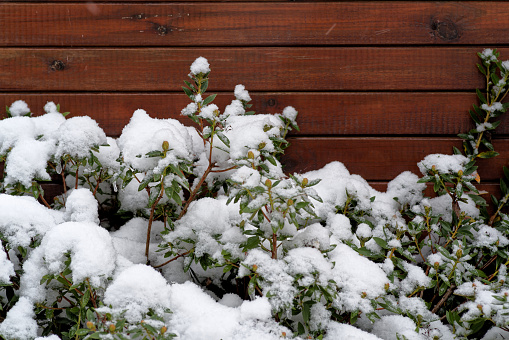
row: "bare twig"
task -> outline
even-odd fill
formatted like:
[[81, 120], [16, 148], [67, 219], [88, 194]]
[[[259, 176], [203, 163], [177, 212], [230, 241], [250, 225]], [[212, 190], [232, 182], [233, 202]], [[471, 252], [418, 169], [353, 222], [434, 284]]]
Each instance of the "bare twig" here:
[[156, 266], [153, 266], [153, 268], [158, 268], [163, 267], [163, 266], [172, 262], [183, 256], [187, 255], [193, 251], [193, 249], [190, 250], [182, 254], [180, 254], [164, 263]]
[[439, 309], [446, 301], [452, 293], [453, 291], [456, 287], [453, 283], [448, 289], [442, 298], [434, 307], [431, 311], [432, 313], [436, 313]]

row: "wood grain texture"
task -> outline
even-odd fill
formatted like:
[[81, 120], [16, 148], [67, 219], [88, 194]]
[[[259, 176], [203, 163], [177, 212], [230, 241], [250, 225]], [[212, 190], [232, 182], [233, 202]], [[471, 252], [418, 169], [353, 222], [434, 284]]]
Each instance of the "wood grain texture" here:
[[[236, 84], [243, 83], [249, 91], [306, 91], [423, 90], [471, 90], [484, 86], [484, 79], [475, 66], [479, 49], [471, 47], [401, 48], [265, 48], [176, 48], [114, 49], [106, 48], [72, 49], [9, 48], [0, 50], [0, 68], [2, 72], [0, 79], [0, 91], [180, 91], [182, 82], [187, 76], [191, 63], [199, 56], [207, 57], [212, 70], [209, 91], [231, 91]], [[503, 57], [509, 55], [509, 49], [499, 49]]]
[[[333, 161], [343, 162], [351, 174], [358, 174], [368, 181], [386, 181], [391, 180], [403, 171], [411, 171], [420, 175], [417, 164], [428, 155], [438, 153], [451, 155], [453, 146], [461, 148], [461, 141], [457, 138], [348, 138], [338, 137], [332, 138], [318, 137], [314, 138], [298, 137], [289, 138], [291, 144], [283, 158], [282, 163], [286, 165], [285, 172], [305, 172], [318, 169]], [[481, 160], [477, 162], [482, 183], [496, 180], [503, 176], [502, 167], [508, 165], [509, 157], [509, 139], [501, 139], [492, 141], [495, 148], [500, 154], [497, 158], [486, 160]]]
[[[293, 135], [452, 135], [467, 131], [473, 127], [468, 111], [473, 103], [477, 101], [476, 95], [469, 93], [393, 93], [389, 92], [381, 93], [283, 93], [275, 92], [269, 93], [251, 92], [253, 108], [257, 113], [280, 113], [287, 106], [293, 106], [299, 111], [298, 120], [301, 132], [292, 131]], [[69, 117], [87, 115], [97, 120], [100, 126], [111, 136], [119, 136], [135, 109], [144, 108], [152, 117], [177, 119], [185, 124], [189, 124], [189, 119], [180, 115], [180, 111], [188, 104], [189, 100], [184, 93], [56, 93], [34, 94], [22, 93], [18, 94], [0, 94], [0, 109], [19, 99], [25, 100], [36, 116], [40, 114], [47, 101], [53, 101], [60, 104], [63, 112], [72, 112]], [[232, 93], [220, 93], [214, 101], [221, 110], [235, 98]], [[497, 134], [509, 134], [509, 118], [505, 115], [501, 117], [502, 123], [496, 130]]]
[[481, 2], [436, 2], [414, 1], [390, 2], [351, 2], [263, 3], [253, 2], [240, 4], [224, 3], [167, 3], [163, 4], [151, 3], [143, 4], [71, 3], [67, 4], [5, 3], [0, 4], [3, 26], [0, 32], [0, 46], [260, 46], [321, 45], [374, 45], [387, 44], [394, 45], [417, 44], [509, 44], [509, 3], [499, 1]]

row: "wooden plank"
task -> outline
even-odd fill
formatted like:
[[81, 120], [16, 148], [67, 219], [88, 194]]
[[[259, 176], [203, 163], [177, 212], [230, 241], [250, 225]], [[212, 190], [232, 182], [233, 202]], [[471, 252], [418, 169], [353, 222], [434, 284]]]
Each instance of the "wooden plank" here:
[[[190, 64], [199, 56], [204, 56], [209, 60], [212, 69], [210, 91], [231, 91], [236, 84], [242, 83], [251, 91], [300, 91], [415, 90], [471, 90], [484, 86], [484, 79], [475, 66], [478, 60], [476, 53], [481, 49], [472, 47], [432, 48], [237, 48], [183, 48], [111, 49], [107, 48], [75, 49], [32, 49], [8, 48], [0, 50], [0, 91], [181, 91], [182, 80], [186, 79]], [[500, 49], [503, 57], [509, 55], [509, 48]]]
[[68, 4], [0, 3], [4, 29], [0, 30], [0, 46], [210, 46], [368, 45], [443, 44], [509, 44], [509, 2], [433, 2], [415, 1], [391, 2], [327, 2], [301, 3], [210, 3], [206, 5], [189, 3], [142, 4], [72, 3]]
[[[356, 138], [336, 137], [332, 138], [318, 137], [314, 138], [300, 137], [294, 137], [289, 139], [291, 144], [283, 158], [283, 162], [286, 166], [285, 172], [305, 172], [318, 169], [332, 161], [341, 161], [352, 174], [358, 174], [367, 180], [374, 181], [386, 181], [391, 180], [403, 171], [411, 171], [420, 175], [417, 165], [427, 155], [436, 153], [451, 154], [453, 145], [461, 149], [461, 141], [457, 138]], [[502, 155], [492, 159], [478, 161], [481, 183], [497, 180], [503, 176], [502, 167], [507, 165], [509, 158], [509, 139], [499, 139], [493, 141], [494, 148]]]
[[[257, 113], [280, 113], [287, 106], [293, 106], [299, 111], [298, 122], [301, 129], [301, 133], [291, 132], [295, 135], [452, 135], [465, 132], [473, 127], [468, 112], [472, 104], [477, 101], [476, 95], [471, 93], [431, 92], [395, 93], [391, 92], [377, 93], [315, 93], [283, 93], [275, 92], [269, 93], [251, 92], [253, 108]], [[181, 109], [187, 105], [190, 99], [183, 93], [54, 93], [36, 94], [32, 93], [0, 94], [0, 109], [21, 98], [26, 101], [35, 114], [41, 114], [44, 104], [48, 101], [59, 103], [63, 112], [70, 111], [70, 116], [87, 115], [97, 120], [100, 126], [111, 136], [118, 136], [136, 109], [143, 108], [152, 116], [162, 118], [173, 118], [189, 125], [189, 119], [180, 115]], [[222, 110], [235, 97], [230, 93], [220, 93], [214, 101]], [[502, 117], [502, 123], [496, 130], [498, 134], [509, 134], [509, 119], [507, 115]]]

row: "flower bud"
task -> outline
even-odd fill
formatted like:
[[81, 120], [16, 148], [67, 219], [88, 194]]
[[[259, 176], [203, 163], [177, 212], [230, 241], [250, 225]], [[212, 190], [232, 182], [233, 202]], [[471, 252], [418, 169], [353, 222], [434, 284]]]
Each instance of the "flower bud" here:
[[254, 159], [254, 153], [251, 151], [249, 151], [248, 154], [248, 159]]
[[167, 329], [166, 325], [165, 327], [164, 325], [162, 328], [161, 326], [160, 332], [162, 335], [166, 333]]
[[93, 322], [89, 321], [87, 321], [86, 326], [86, 327], [92, 331], [95, 331], [96, 329], [96, 328]]
[[270, 179], [268, 179], [265, 181], [265, 185], [269, 188], [273, 187], [272, 186], [272, 183]]
[[282, 332], [282, 337], [285, 338], [286, 338], [286, 332]]
[[258, 147], [259, 150], [263, 149], [266, 145], [266, 143], [265, 142], [261, 142]]
[[389, 291], [390, 285], [389, 283], [385, 283], [384, 288], [387, 292], [388, 289]]
[[302, 186], [306, 186], [308, 183], [308, 179], [306, 178], [305, 177], [302, 181]]
[[295, 202], [291, 199], [289, 199], [287, 204], [288, 206], [292, 206], [294, 203]]
[[110, 324], [109, 326], [109, 330], [111, 334], [112, 333], [115, 332], [116, 328], [114, 324]]
[[255, 263], [252, 267], [254, 272], [255, 271], [256, 271], [258, 267]]
[[462, 249], [458, 249], [456, 252], [456, 256], [458, 259], [462, 257]]
[[434, 269], [437, 270], [438, 270], [439, 266], [439, 262], [434, 262]]
[[458, 171], [458, 176], [461, 177], [463, 176], [463, 171], [461, 170]]
[[483, 308], [484, 307], [480, 304], [478, 304], [477, 307], [481, 312]]
[[169, 149], [169, 145], [168, 141], [163, 141], [162, 146], [163, 150], [165, 150], [165, 151]]
[[362, 292], [361, 297], [362, 299], [363, 297], [363, 299], [367, 297], [367, 293], [366, 292]]
[[436, 171], [436, 167], [434, 164], [432, 167], [432, 171], [435, 172]]

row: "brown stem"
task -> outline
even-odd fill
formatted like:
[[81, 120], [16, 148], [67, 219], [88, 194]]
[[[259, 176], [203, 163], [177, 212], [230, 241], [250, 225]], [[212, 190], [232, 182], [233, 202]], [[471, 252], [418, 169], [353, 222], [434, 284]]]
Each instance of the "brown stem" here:
[[49, 204], [44, 198], [42, 194], [43, 193], [40, 193], [39, 197], [43, 203], [47, 208], [52, 209], [52, 208]]
[[[60, 275], [70, 286], [72, 286], [72, 282], [70, 282], [61, 272]], [[83, 296], [85, 294], [79, 290], [76, 288], [75, 287], [76, 292], [77, 292], [81, 295]]]
[[65, 177], [65, 173], [66, 163], [65, 163], [61, 170], [61, 174], [63, 186], [64, 196], [63, 203], [65, 208], [65, 198], [67, 195], [67, 189]]
[[497, 257], [497, 255], [495, 255], [480, 269], [482, 270], [486, 269]]
[[147, 259], [147, 265], [149, 262], [149, 253], [150, 241], [151, 229], [154, 218], [154, 213], [157, 205], [162, 198], [164, 193], [164, 177], [162, 182], [161, 180], [161, 189], [159, 195], [151, 207], [150, 216], [147, 229], [147, 235], [146, 244], [145, 255]]
[[189, 206], [191, 202], [192, 202], [199, 191], [209, 173], [211, 172], [213, 166], [214, 165], [210, 164], [209, 165], [199, 182], [197, 186], [195, 188], [190, 195], [177, 219], [178, 220], [186, 213]]
[[9, 261], [11, 260], [9, 254], [9, 253], [5, 244], [3, 244], [3, 247], [6, 254], [6, 256]]
[[66, 297], [64, 296], [61, 297], [66, 300], [71, 306], [75, 306], [75, 304], [70, 300]]
[[103, 170], [101, 168], [97, 181], [97, 183], [93, 192], [93, 196], [96, 197], [96, 195], [98, 188], [100, 184], [101, 183], [102, 183], [101, 177], [102, 173]]
[[277, 237], [276, 233], [273, 233], [272, 238], [272, 259], [277, 259]]
[[190, 250], [182, 254], [180, 254], [164, 263], [156, 266], [153, 266], [153, 268], [158, 268], [163, 267], [163, 266], [172, 262], [183, 256], [187, 255], [193, 251], [193, 249]]
[[79, 165], [77, 165], [77, 167], [75, 175], [75, 189], [78, 189], [78, 181], [79, 169]]
[[233, 166], [231, 167], [226, 169], [216, 170], [212, 170], [209, 172], [218, 173], [225, 172], [236, 169], [237, 167], [238, 166]]
[[452, 293], [453, 289], [457, 287], [453, 284], [448, 288], [448, 289], [442, 298], [432, 310], [431, 312], [434, 313], [436, 313], [439, 309], [446, 301]]
[[416, 237], [414, 237], [414, 241], [418, 250], [418, 251], [420, 255], [423, 260], [423, 262], [427, 262], [426, 261], [423, 255], [419, 246], [418, 241]]
[[96, 310], [97, 308], [96, 297], [93, 293], [91, 289], [91, 285], [89, 281], [89, 278], [86, 278], [86, 282], [87, 281], [90, 294], [90, 298], [92, 302], [94, 309], [94, 311], [98, 320], [100, 320], [100, 316], [98, 312]]
[[49, 307], [41, 304], [37, 304], [37, 307], [44, 308], [42, 309], [58, 310], [64, 310], [67, 308], [63, 307], [65, 308], [61, 308]]

